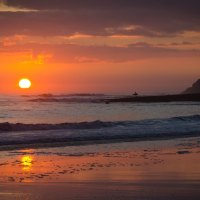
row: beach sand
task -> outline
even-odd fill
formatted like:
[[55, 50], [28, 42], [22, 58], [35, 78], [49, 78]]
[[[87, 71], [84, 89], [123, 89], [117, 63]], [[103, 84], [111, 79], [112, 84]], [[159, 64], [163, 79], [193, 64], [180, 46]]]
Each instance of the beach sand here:
[[16, 200], [20, 199], [27, 200], [59, 200], [68, 199], [73, 200], [86, 199], [90, 200], [95, 199], [124, 200], [128, 199], [149, 200], [157, 199], [166, 200], [173, 199], [178, 200], [191, 199], [195, 200], [200, 199], [200, 138], [191, 138], [157, 141], [129, 142], [123, 143], [65, 147], [56, 148], [36, 149], [5, 151], [0, 152], [0, 200]]

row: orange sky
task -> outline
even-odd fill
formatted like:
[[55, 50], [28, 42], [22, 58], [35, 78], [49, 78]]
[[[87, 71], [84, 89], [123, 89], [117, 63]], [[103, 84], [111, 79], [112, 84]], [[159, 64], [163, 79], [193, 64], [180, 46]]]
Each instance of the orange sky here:
[[[134, 91], [144, 94], [157, 93], [155, 94], [180, 92], [193, 83], [196, 79], [200, 78], [200, 72], [199, 68], [200, 58], [200, 30], [199, 23], [196, 16], [195, 4], [188, 7], [187, 1], [183, 1], [183, 5], [166, 10], [164, 5], [159, 7], [159, 11], [154, 9], [150, 4], [143, 4], [137, 2], [137, 6], [131, 4], [135, 1], [127, 1], [128, 4], [124, 3], [121, 8], [117, 4], [113, 7], [108, 6], [104, 12], [98, 7], [105, 7], [103, 0], [100, 6], [97, 1], [93, 4], [88, 0], [84, 6], [78, 0], [76, 5], [72, 3], [67, 6], [64, 2], [60, 4], [55, 4], [56, 1], [50, 0], [48, 4], [30, 0], [28, 4], [27, 2], [18, 0], [14, 1], [8, 0], [7, 3], [4, 1], [0, 1], [0, 23], [4, 25], [0, 35], [0, 58], [1, 62], [0, 85], [0, 93], [18, 94], [31, 93], [74, 93], [78, 92], [109, 93], [131, 93]], [[18, 86], [18, 81], [22, 78], [29, 78], [32, 82], [32, 88], [28, 90], [21, 90]], [[182, 13], [186, 7], [188, 9], [183, 18]], [[119, 17], [121, 12], [124, 13], [124, 18]], [[164, 12], [162, 17], [158, 18], [160, 12]], [[148, 12], [150, 18], [146, 19], [146, 12]], [[132, 15], [133, 9], [137, 17]], [[92, 20], [96, 16], [96, 22]], [[142, 10], [145, 12], [138, 12]], [[178, 24], [175, 23], [179, 20]]]

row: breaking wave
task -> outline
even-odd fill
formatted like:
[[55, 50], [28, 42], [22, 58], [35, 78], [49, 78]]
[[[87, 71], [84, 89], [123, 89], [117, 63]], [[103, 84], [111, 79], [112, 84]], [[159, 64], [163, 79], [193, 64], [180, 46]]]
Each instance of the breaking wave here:
[[17, 148], [18, 145], [34, 145], [47, 146], [45, 145], [54, 146], [56, 143], [59, 147], [59, 144], [64, 143], [72, 145], [80, 144], [80, 142], [88, 142], [94, 144], [101, 142], [123, 141], [132, 140], [140, 140], [157, 139], [178, 137], [195, 136], [200, 136], [200, 115], [195, 115], [191, 116], [182, 116], [165, 119], [142, 120], [138, 121], [127, 121], [109, 122], [97, 121], [89, 122], [73, 123], [51, 124], [23, 124], [19, 123], [15, 124], [7, 123], [0, 123], [0, 147], [9, 145]]

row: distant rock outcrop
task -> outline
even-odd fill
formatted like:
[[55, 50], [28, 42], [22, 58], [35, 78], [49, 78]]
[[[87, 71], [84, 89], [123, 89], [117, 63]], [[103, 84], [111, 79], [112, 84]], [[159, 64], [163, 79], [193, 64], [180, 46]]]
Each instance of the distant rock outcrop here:
[[200, 93], [200, 79], [199, 79], [192, 85], [193, 86], [189, 88], [184, 91], [183, 94], [193, 94]]

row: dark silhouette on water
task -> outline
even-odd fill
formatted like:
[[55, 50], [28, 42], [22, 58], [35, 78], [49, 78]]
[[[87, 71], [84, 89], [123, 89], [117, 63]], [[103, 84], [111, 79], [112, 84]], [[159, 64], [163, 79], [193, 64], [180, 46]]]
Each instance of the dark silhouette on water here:
[[136, 92], [132, 95], [134, 96], [138, 96], [138, 93]]

